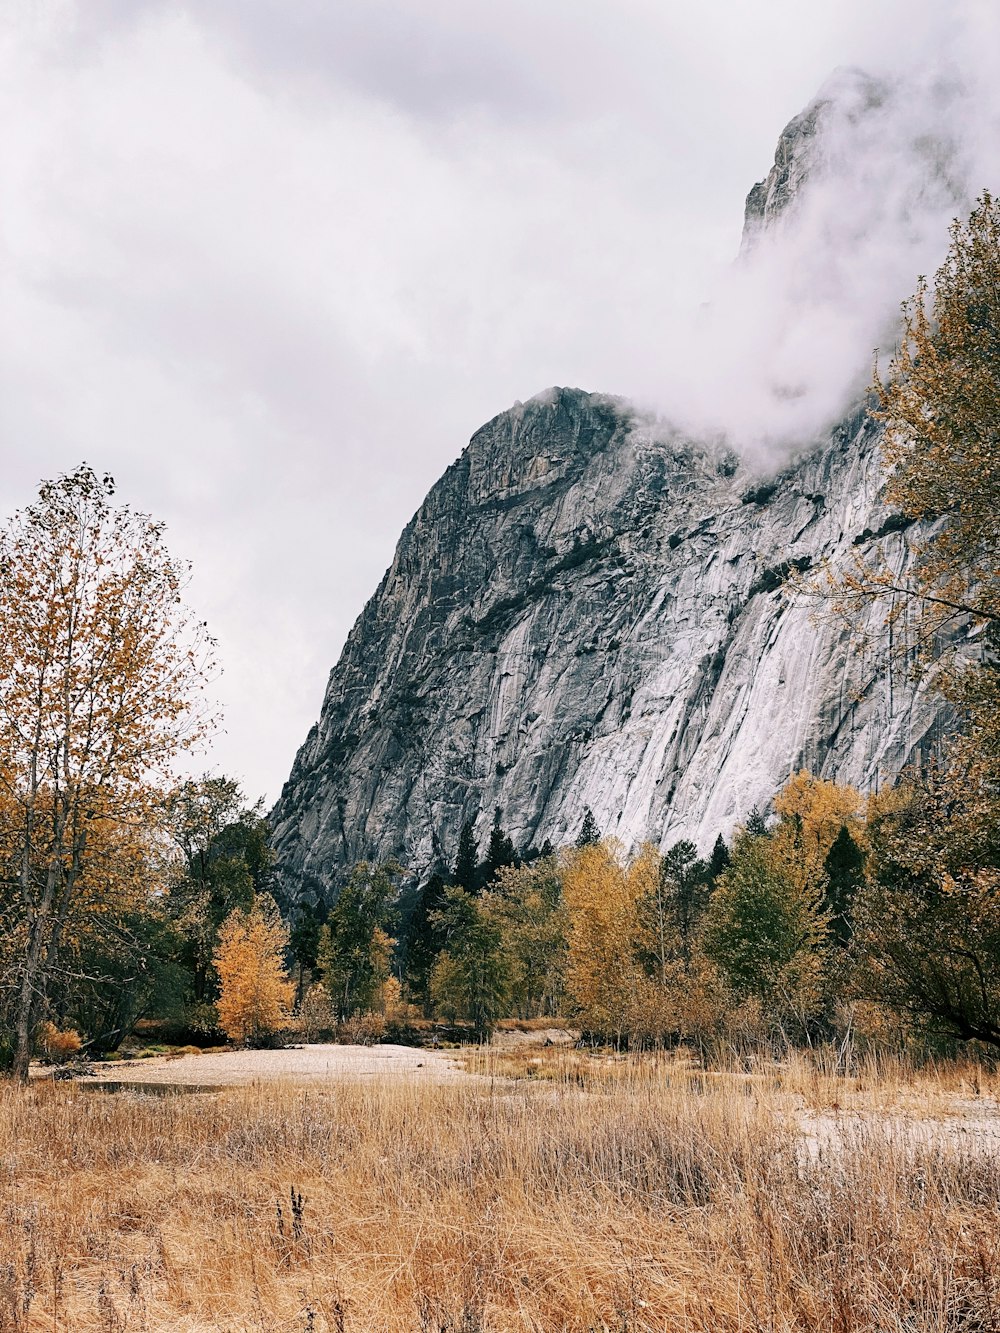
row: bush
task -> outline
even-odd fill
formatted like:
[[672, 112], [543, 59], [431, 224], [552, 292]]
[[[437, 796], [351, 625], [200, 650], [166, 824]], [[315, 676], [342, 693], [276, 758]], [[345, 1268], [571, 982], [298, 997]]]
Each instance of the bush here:
[[58, 1065], [65, 1064], [79, 1054], [84, 1044], [78, 1032], [73, 1029], [59, 1030], [51, 1021], [46, 1021], [38, 1031], [38, 1046], [46, 1062]]
[[336, 1030], [336, 1041], [341, 1044], [356, 1044], [366, 1046], [376, 1044], [384, 1040], [386, 1032], [386, 1021], [383, 1015], [371, 1012], [354, 1015], [340, 1023]]
[[306, 1042], [328, 1041], [332, 1038], [337, 1027], [336, 1017], [328, 991], [321, 983], [314, 983], [309, 989], [303, 999], [299, 1010], [298, 1023], [300, 1034]]

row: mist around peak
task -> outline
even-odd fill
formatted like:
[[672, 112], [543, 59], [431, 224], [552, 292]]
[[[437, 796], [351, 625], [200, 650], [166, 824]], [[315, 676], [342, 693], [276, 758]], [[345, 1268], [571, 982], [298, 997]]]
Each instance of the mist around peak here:
[[878, 76], [856, 69], [838, 69], [780, 135], [774, 165], [748, 196], [743, 243], [738, 259], [719, 275], [707, 302], [679, 317], [665, 339], [661, 381], [639, 396], [690, 435], [724, 440], [756, 466], [773, 467], [816, 443], [862, 398], [870, 381], [875, 348], [888, 361], [897, 337], [900, 304], [914, 289], [918, 275], [933, 272], [947, 250], [949, 222], [967, 213], [979, 193], [1000, 183], [1000, 123], [995, 86], [974, 68], [948, 60], [904, 75]]

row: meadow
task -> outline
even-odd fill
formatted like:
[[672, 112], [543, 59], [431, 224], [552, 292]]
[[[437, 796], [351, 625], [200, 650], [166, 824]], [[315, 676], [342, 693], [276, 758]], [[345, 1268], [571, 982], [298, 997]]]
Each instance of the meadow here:
[[470, 1076], [445, 1082], [416, 1073], [309, 1085], [278, 1083], [183, 1095], [110, 1094], [56, 1081], [0, 1089], [0, 1330], [147, 1331], [462, 1333], [511, 1330], [639, 1331], [892, 1333], [1000, 1331], [1000, 1080], [974, 1064], [942, 1064], [917, 1071], [887, 1060], [863, 1064], [847, 1075], [809, 1054], [707, 1072], [675, 1056], [623, 1057], [529, 1048], [466, 1053]]

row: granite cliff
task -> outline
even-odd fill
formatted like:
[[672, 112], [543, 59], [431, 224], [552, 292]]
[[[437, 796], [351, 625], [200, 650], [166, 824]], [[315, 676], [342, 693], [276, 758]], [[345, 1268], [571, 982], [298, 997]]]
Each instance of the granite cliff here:
[[[301, 748], [271, 819], [287, 892], [334, 891], [344, 869], [360, 859], [396, 857], [418, 875], [453, 860], [461, 824], [475, 816], [482, 837], [497, 810], [519, 848], [572, 839], [590, 806], [602, 830], [633, 846], [647, 838], [663, 844], [689, 836], [703, 848], [773, 794], [800, 767], [868, 789], [890, 780], [936, 742], [947, 722], [937, 698], [915, 685], [885, 640], [880, 610], [866, 627], [874, 648], [861, 652], [848, 629], [789, 592], [788, 577], [828, 560], [837, 567], [877, 541], [901, 573], [913, 557], [906, 529], [883, 505], [878, 429], [862, 405], [775, 475], [756, 473], [737, 454], [684, 437], [612, 397], [557, 387], [503, 413], [481, 428], [431, 491], [401, 536], [392, 564], [356, 624], [329, 681], [320, 717]], [[827, 104], [822, 98], [785, 129], [771, 174], [747, 199], [745, 243], [785, 209], [809, 174], [810, 149]], [[874, 105], [875, 89], [856, 82], [859, 105]]]

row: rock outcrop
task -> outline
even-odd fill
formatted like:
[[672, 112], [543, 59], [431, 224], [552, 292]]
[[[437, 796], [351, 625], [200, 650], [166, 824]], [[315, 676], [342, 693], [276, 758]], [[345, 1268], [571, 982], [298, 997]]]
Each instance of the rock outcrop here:
[[[689, 837], [706, 847], [757, 804], [764, 807], [791, 772], [801, 767], [869, 789], [892, 777], [934, 741], [942, 722], [939, 702], [914, 687], [904, 668], [883, 651], [860, 653], [847, 628], [787, 591], [788, 577], [827, 560], [839, 565], [878, 540], [902, 568], [910, 559], [905, 533], [883, 507], [876, 428], [861, 409], [821, 448], [770, 480], [756, 481], [731, 454], [716, 455], [678, 438], [665, 440], [620, 401], [571, 389], [555, 389], [500, 415], [481, 429], [431, 492], [401, 537], [392, 565], [356, 624], [330, 680], [320, 719], [300, 751], [272, 818], [280, 864], [290, 886], [334, 887], [342, 869], [359, 859], [395, 857], [418, 873], [453, 858], [462, 821], [478, 814], [482, 834], [498, 808], [517, 846], [575, 837], [588, 805], [602, 829], [629, 844]], [[867, 628], [884, 649], [881, 611]]]

